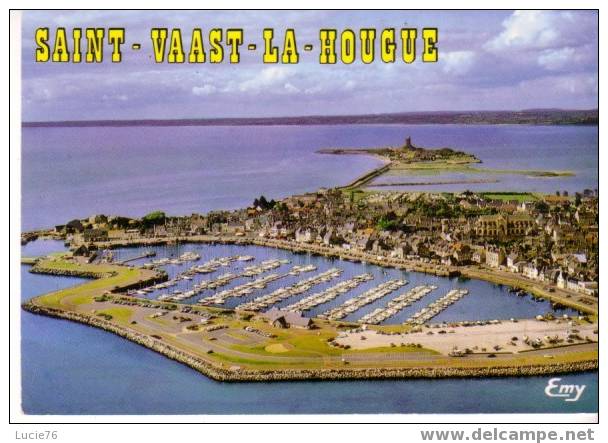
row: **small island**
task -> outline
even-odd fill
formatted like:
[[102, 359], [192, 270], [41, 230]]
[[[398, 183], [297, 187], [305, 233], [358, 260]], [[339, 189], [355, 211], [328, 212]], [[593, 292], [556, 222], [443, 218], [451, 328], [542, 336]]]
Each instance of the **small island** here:
[[[476, 167], [472, 165], [483, 163], [481, 159], [472, 154], [447, 147], [433, 149], [416, 146], [412, 143], [412, 139], [409, 135], [402, 146], [394, 147], [359, 148], [326, 148], [318, 150], [318, 154], [341, 155], [366, 155], [373, 156], [382, 161], [384, 165], [365, 174], [343, 188], [361, 188], [369, 185], [382, 187], [391, 186], [408, 186], [417, 185], [497, 183], [501, 180], [495, 178], [474, 178], [481, 173], [490, 174], [497, 176], [504, 174], [518, 174], [530, 177], [543, 178], [570, 176], [575, 175], [570, 171], [507, 170]], [[448, 172], [469, 174], [473, 177], [461, 180], [402, 182], [383, 183], [375, 180], [384, 175], [404, 175], [416, 173], [418, 175], [435, 175]]]
[[474, 163], [481, 163], [481, 160], [471, 154], [445, 147], [446, 148], [431, 149], [414, 146], [410, 137], [405, 138], [405, 145], [398, 147], [391, 147], [360, 149], [354, 148], [334, 148], [322, 149], [316, 152], [323, 154], [346, 155], [361, 154], [377, 156], [390, 162], [410, 164], [424, 162], [440, 162], [465, 164]]

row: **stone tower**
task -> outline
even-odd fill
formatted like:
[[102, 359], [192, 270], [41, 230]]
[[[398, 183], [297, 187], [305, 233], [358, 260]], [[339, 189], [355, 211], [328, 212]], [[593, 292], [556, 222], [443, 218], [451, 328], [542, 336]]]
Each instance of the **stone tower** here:
[[414, 147], [411, 142], [411, 137], [408, 136], [405, 141], [405, 144], [404, 149], [412, 149]]

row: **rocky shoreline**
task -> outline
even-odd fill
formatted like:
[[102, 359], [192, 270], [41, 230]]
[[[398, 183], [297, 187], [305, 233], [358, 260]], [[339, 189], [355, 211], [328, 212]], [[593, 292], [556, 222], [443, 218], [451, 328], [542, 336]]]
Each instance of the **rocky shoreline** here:
[[224, 368], [187, 353], [152, 337], [132, 331], [106, 320], [84, 314], [40, 306], [33, 301], [22, 304], [23, 309], [35, 314], [69, 320], [101, 329], [115, 334], [188, 366], [214, 380], [228, 382], [234, 382], [312, 380], [392, 379], [419, 378], [461, 378], [523, 376], [536, 376], [598, 370], [598, 360], [586, 360], [570, 363], [554, 363], [543, 365], [515, 366], [474, 368], [434, 368], [430, 367], [410, 368], [354, 368], [308, 369], [250, 370], [239, 368]]
[[89, 271], [66, 269], [62, 269], [48, 268], [35, 265], [28, 271], [35, 274], [41, 274], [57, 276], [72, 277], [88, 278], [93, 279], [105, 278], [113, 276], [116, 273], [105, 273]]
[[[28, 271], [35, 274], [41, 274], [57, 276], [87, 278], [96, 279], [112, 277], [118, 274], [115, 272], [98, 272], [82, 270], [68, 269], [57, 269], [35, 265]], [[111, 292], [115, 293], [122, 292], [133, 289], [139, 289], [147, 286], [156, 284], [168, 280], [168, 274], [164, 271], [155, 271], [153, 276], [138, 281], [134, 283], [113, 288]]]

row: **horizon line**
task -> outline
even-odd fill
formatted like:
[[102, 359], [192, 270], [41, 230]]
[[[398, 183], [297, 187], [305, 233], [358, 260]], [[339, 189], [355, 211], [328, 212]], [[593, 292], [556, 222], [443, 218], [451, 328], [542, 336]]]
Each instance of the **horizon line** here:
[[[324, 123], [318, 121], [310, 122], [314, 119], [347, 120], [339, 123], [358, 123], [352, 119], [363, 119], [426, 116], [442, 116], [450, 115], [455, 116], [468, 114], [483, 115], [490, 115], [499, 113], [510, 114], [540, 114], [549, 112], [558, 113], [568, 113], [577, 114], [592, 113], [599, 114], [599, 108], [570, 109], [566, 108], [530, 108], [515, 110], [452, 110], [430, 111], [412, 111], [357, 114], [333, 114], [327, 115], [317, 114], [290, 116], [275, 116], [253, 117], [242, 116], [232, 117], [195, 117], [173, 118], [144, 118], [122, 119], [94, 119], [72, 120], [45, 120], [21, 121], [21, 127], [64, 126], [103, 126], [144, 124], [153, 124], [160, 125], [165, 124], [177, 126], [186, 123], [230, 123], [235, 124], [240, 122], [261, 125], [265, 123], [272, 124], [273, 121], [281, 121], [285, 123], [313, 124]], [[413, 121], [408, 123], [422, 123]]]

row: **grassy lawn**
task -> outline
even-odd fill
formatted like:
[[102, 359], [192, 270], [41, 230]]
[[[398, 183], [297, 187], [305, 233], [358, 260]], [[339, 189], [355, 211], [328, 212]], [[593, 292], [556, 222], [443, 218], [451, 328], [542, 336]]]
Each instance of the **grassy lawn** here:
[[111, 316], [113, 321], [120, 323], [125, 323], [125, 324], [129, 322], [133, 313], [132, 309], [124, 307], [117, 307], [115, 308], [110, 308], [102, 310], [97, 311], [96, 314], [102, 314]]
[[239, 357], [216, 352], [216, 353], [211, 354], [211, 358], [217, 361], [223, 362], [231, 364], [252, 366], [261, 369], [270, 369], [289, 368], [289, 367], [306, 369], [307, 368], [313, 369], [323, 366], [323, 360], [305, 362], [296, 360], [288, 360], [279, 362], [275, 361], [266, 361]]
[[389, 175], [393, 171], [428, 171], [429, 173], [445, 171], [460, 172], [472, 172], [477, 169], [470, 166], [470, 162], [430, 161], [426, 162], [408, 163], [394, 162], [388, 171]]
[[271, 350], [278, 350], [280, 346], [286, 350], [280, 353], [281, 356], [298, 357], [319, 357], [333, 355], [337, 356], [342, 354], [343, 350], [331, 347], [327, 343], [328, 338], [335, 338], [337, 335], [336, 331], [328, 328], [324, 328], [316, 330], [290, 329], [279, 330], [271, 328], [267, 324], [259, 322], [253, 322], [252, 326], [258, 329], [270, 332], [277, 336], [254, 346], [234, 344], [230, 346], [231, 349], [242, 352], [266, 356], [277, 355], [277, 352], [268, 352], [267, 347], [271, 345]]
[[111, 290], [118, 286], [124, 286], [138, 281], [142, 275], [142, 270], [135, 268], [130, 268], [121, 266], [109, 265], [80, 264], [62, 259], [57, 259], [53, 260], [43, 260], [39, 262], [37, 266], [44, 269], [62, 271], [66, 270], [86, 273], [88, 272], [108, 275], [108, 277], [97, 279], [72, 287], [53, 292], [36, 298], [36, 302], [49, 307], [64, 307], [68, 305], [74, 306], [91, 303], [94, 297], [101, 295], [107, 290]]
[[412, 325], [396, 324], [390, 324], [388, 325], [371, 325], [367, 328], [374, 330], [390, 333], [395, 332], [399, 333], [408, 332], [412, 329]]
[[[557, 355], [552, 359], [548, 359], [542, 356], [517, 356], [513, 358], [498, 359], [482, 358], [467, 359], [441, 358], [422, 362], [415, 360], [394, 360], [350, 362], [349, 366], [356, 367], [366, 367], [375, 368], [379, 367], [394, 368], [413, 368], [422, 365], [426, 367], [449, 368], [476, 368], [525, 366], [564, 363], [598, 359], [598, 351], [590, 351]], [[282, 361], [272, 361], [252, 358], [246, 358], [217, 352], [208, 356], [215, 360], [228, 364], [242, 365], [257, 369], [301, 368], [338, 367], [345, 367], [341, 361], [319, 359], [311, 361], [305, 361], [294, 359], [286, 359]], [[267, 354], [275, 356], [287, 356], [286, 352], [281, 354]]]
[[[278, 332], [273, 330], [278, 337], [253, 346], [236, 344], [230, 345], [230, 349], [241, 352], [263, 356], [279, 355], [290, 357], [316, 357], [339, 356], [347, 354], [399, 353], [410, 352], [422, 352], [436, 354], [433, 350], [411, 346], [390, 346], [371, 348], [362, 350], [338, 348], [328, 344], [328, 339], [337, 337], [337, 331], [332, 327], [324, 325], [321, 329], [311, 330], [285, 329]], [[401, 325], [395, 325], [395, 329], [405, 329]]]

